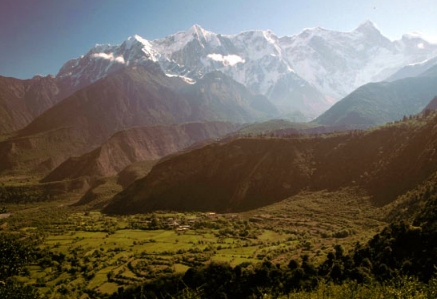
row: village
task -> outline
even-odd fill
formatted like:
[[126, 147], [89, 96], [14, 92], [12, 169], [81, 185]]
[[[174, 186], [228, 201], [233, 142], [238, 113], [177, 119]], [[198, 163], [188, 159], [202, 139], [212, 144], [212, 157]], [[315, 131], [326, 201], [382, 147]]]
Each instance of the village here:
[[131, 220], [130, 227], [138, 229], [159, 229], [174, 230], [178, 232], [182, 232], [203, 227], [214, 228], [221, 228], [220, 221], [238, 220], [238, 214], [220, 214], [213, 212], [208, 212], [191, 214], [175, 213], [174, 214], [168, 213], [162, 213], [156, 212], [150, 215], [137, 215], [130, 218], [135, 220]]

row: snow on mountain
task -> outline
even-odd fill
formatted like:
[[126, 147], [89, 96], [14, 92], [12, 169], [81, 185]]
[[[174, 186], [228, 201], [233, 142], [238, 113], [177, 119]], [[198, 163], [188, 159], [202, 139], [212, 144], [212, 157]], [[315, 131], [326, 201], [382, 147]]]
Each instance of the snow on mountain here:
[[94, 82], [122, 68], [126, 65], [140, 65], [151, 61], [156, 62], [162, 55], [155, 51], [149, 41], [146, 40], [137, 35], [128, 38], [122, 45], [102, 45], [98, 44], [90, 50], [87, 54], [75, 59], [68, 61], [60, 70], [57, 77], [63, 80], [70, 80], [70, 83], [75, 86], [84, 86]]
[[[338, 100], [360, 86], [370, 82], [380, 81], [386, 78], [405, 65], [422, 61], [437, 54], [437, 44], [431, 44], [416, 36], [412, 38], [405, 36], [400, 40], [392, 41], [382, 35], [378, 28], [370, 21], [366, 21], [353, 31], [349, 32], [338, 32], [320, 28], [307, 29], [298, 35], [280, 38], [280, 45], [285, 51], [285, 55], [296, 72], [324, 93]], [[417, 45], [427, 45], [422, 48]]]
[[437, 65], [437, 55], [436, 57], [422, 61], [422, 62], [410, 64], [402, 68], [385, 80], [391, 82], [397, 80], [403, 79], [409, 77], [415, 77], [423, 73], [432, 67], [436, 65]]
[[67, 62], [61, 69], [57, 77], [67, 81], [76, 86], [86, 85], [128, 65], [141, 65], [153, 62], [158, 63], [168, 76], [180, 76], [188, 82], [193, 82], [210, 72], [219, 70], [255, 92], [268, 96], [272, 103], [286, 110], [300, 111], [310, 117], [314, 117], [321, 112], [356, 88], [371, 81], [380, 81], [388, 77], [406, 65], [423, 61], [437, 55], [437, 44], [433, 44], [417, 34], [404, 35], [400, 40], [392, 41], [382, 35], [378, 28], [368, 20], [352, 32], [337, 32], [318, 27], [304, 30], [300, 34], [278, 38], [272, 31], [248, 31], [235, 35], [223, 35], [208, 31], [197, 24], [188, 29], [163, 38], [149, 41], [137, 35], [129, 38], [119, 46], [97, 45], [85, 55]]
[[170, 56], [174, 53], [180, 51], [186, 47], [189, 43], [193, 42], [197, 44], [203, 48], [208, 47], [219, 47], [221, 44], [220, 40], [217, 34], [211, 32], [204, 29], [199, 25], [195, 24], [186, 31], [182, 31], [164, 38], [152, 41], [153, 44], [159, 52], [166, 56]]

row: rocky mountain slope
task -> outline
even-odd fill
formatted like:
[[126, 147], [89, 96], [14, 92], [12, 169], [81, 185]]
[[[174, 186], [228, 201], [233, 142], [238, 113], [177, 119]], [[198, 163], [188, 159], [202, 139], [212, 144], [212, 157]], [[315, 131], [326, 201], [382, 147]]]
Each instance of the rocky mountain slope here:
[[433, 114], [426, 117], [421, 116], [408, 121], [364, 132], [354, 132], [324, 137], [288, 139], [280, 138], [252, 138], [235, 140], [225, 144], [215, 144], [183, 154], [172, 157], [158, 163], [146, 177], [137, 181], [116, 196], [106, 209], [107, 213], [138, 213], [159, 210], [192, 210], [226, 212], [242, 211], [263, 206], [279, 201], [295, 194], [302, 190], [338, 190], [345, 187], [359, 188], [371, 196], [375, 204], [381, 205], [392, 201], [397, 197], [426, 179], [437, 170], [437, 155], [434, 150], [437, 145], [437, 115]]
[[437, 65], [416, 77], [406, 78], [391, 82], [369, 83], [359, 88], [333, 106], [314, 121], [318, 124], [340, 126], [354, 128], [364, 128], [382, 124], [400, 119], [405, 115], [407, 116], [421, 112], [435, 95], [437, 95]]
[[141, 126], [168, 125], [194, 121], [211, 120], [241, 122], [251, 122], [273, 117], [276, 110], [265, 97], [257, 95], [249, 91], [242, 85], [218, 72], [209, 74], [195, 84], [189, 84], [179, 77], [167, 77], [156, 64], [151, 64], [146, 67], [129, 67], [104, 78], [75, 93], [41, 115], [25, 128], [7, 140], [0, 143], [0, 172], [11, 171], [28, 171], [43, 172], [51, 170], [70, 157], [81, 155], [97, 147], [115, 133], [130, 127]]
[[166, 126], [140, 127], [132, 128], [118, 132], [110, 138], [98, 148], [79, 157], [70, 158], [55, 169], [50, 174], [44, 178], [43, 182], [57, 181], [82, 177], [97, 178], [115, 175], [134, 162], [157, 160], [163, 157], [187, 148], [197, 142], [203, 141], [208, 139], [221, 137], [238, 129], [240, 126], [232, 123], [218, 122], [194, 122], [180, 125]]
[[0, 76], [0, 134], [10, 133], [23, 128], [43, 112], [50, 108], [72, 92], [68, 87], [63, 85], [55, 78], [51, 76], [44, 77], [38, 76], [28, 80], [22, 80]]

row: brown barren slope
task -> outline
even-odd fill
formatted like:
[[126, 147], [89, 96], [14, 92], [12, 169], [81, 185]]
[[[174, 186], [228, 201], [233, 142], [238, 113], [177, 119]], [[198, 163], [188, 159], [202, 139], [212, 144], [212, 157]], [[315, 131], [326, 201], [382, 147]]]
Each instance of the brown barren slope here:
[[61, 85], [55, 78], [51, 76], [44, 77], [38, 76], [28, 80], [21, 80], [13, 78], [0, 76], [0, 134], [9, 133], [20, 129], [24, 127], [43, 112], [53, 106], [62, 99], [63, 96], [69, 93], [65, 90], [61, 90]]
[[146, 177], [135, 182], [117, 196], [105, 210], [110, 213], [135, 213], [159, 210], [192, 210], [226, 212], [243, 211], [271, 204], [292, 196], [305, 189], [314, 190], [337, 190], [347, 187], [357, 187], [370, 195], [375, 204], [381, 205], [389, 202], [426, 179], [437, 170], [437, 116], [433, 114], [426, 119], [414, 120], [363, 132], [354, 132], [326, 137], [292, 139], [276, 138], [249, 138], [232, 141], [226, 144], [215, 144], [167, 159], [157, 164]]
[[95, 178], [115, 175], [129, 165], [137, 161], [150, 160], [156, 160], [186, 148], [197, 142], [226, 135], [238, 129], [239, 125], [223, 122], [195, 122], [180, 125], [166, 126], [140, 127], [128, 129], [117, 133], [101, 146], [93, 151], [78, 157], [68, 159], [49, 174], [44, 180], [46, 182], [77, 178], [86, 176]]
[[[44, 113], [13, 137], [0, 143], [0, 172], [49, 172], [71, 156], [78, 156], [97, 148], [112, 135], [117, 132], [131, 127], [144, 126], [169, 125], [195, 121], [213, 120], [226, 121], [253, 121], [268, 117], [269, 113], [264, 113], [257, 108], [271, 105], [265, 97], [255, 95], [247, 90], [244, 86], [219, 73], [212, 74], [192, 85], [179, 78], [166, 76], [156, 64], [148, 67], [129, 67], [102, 79], [79, 91]], [[230, 120], [227, 114], [230, 110], [233, 116]]]

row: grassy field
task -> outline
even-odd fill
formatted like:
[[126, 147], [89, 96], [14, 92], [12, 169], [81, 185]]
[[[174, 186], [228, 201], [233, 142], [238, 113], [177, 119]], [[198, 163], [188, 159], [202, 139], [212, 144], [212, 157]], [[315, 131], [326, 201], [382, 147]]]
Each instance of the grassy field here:
[[0, 230], [6, 233], [20, 233], [41, 236], [43, 240], [39, 246], [49, 254], [29, 267], [26, 275], [18, 278], [22, 283], [34, 285], [49, 298], [78, 298], [85, 293], [101, 295], [115, 293], [120, 287], [125, 288], [170, 273], [183, 273], [190, 267], [215, 261], [226, 262], [234, 266], [243, 263], [260, 263], [267, 260], [277, 263], [285, 263], [306, 253], [317, 262], [322, 260], [335, 244], [343, 244], [346, 249], [356, 242], [366, 240], [384, 226], [382, 210], [371, 206], [366, 197], [352, 190], [304, 192], [274, 205], [241, 214], [180, 213], [164, 212], [127, 216], [110, 216], [70, 205], [79, 200], [79, 195], [69, 194], [50, 202], [18, 204], [5, 204], [9, 217], [0, 220]]

